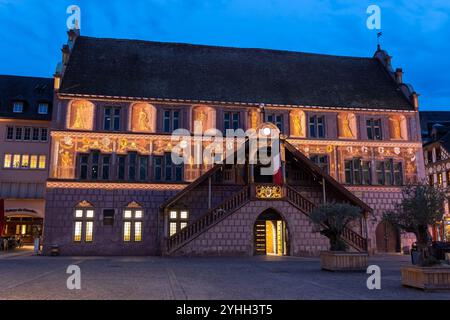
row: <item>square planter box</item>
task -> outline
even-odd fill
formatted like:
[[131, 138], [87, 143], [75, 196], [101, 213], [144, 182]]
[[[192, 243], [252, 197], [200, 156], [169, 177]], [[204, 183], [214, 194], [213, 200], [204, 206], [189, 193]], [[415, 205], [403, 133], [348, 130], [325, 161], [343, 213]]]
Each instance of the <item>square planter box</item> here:
[[402, 285], [405, 286], [416, 288], [424, 290], [450, 290], [450, 267], [420, 267], [410, 266], [408, 267], [402, 267], [401, 270], [402, 281]]
[[338, 252], [326, 251], [321, 253], [321, 266], [323, 270], [334, 271], [366, 271], [368, 266], [368, 253], [350, 252]]

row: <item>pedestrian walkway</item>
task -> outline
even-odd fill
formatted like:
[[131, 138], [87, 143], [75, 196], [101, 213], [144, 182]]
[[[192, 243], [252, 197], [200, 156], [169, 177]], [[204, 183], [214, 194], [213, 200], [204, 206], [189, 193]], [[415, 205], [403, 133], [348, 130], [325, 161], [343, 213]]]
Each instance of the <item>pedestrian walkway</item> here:
[[34, 253], [34, 249], [33, 246], [23, 246], [23, 247], [10, 250], [6, 251], [0, 251], [0, 259], [15, 257], [22, 256], [28, 256], [33, 254]]

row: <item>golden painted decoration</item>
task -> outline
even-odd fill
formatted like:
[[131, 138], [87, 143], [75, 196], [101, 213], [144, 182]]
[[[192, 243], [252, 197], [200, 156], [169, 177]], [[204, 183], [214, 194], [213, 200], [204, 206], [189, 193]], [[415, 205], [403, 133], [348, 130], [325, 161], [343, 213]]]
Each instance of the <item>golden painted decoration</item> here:
[[338, 123], [339, 137], [342, 138], [347, 138], [351, 139], [356, 138], [356, 116], [352, 113], [340, 113], [338, 116]]
[[292, 136], [301, 137], [306, 137], [306, 120], [305, 113], [301, 110], [294, 110], [290, 112], [291, 126], [291, 134]]
[[84, 100], [75, 100], [70, 103], [69, 112], [67, 117], [68, 121], [67, 125], [69, 129], [86, 130], [93, 130], [93, 123], [94, 105], [90, 101]]
[[152, 105], [145, 103], [140, 102], [132, 105], [131, 116], [131, 127], [132, 131], [137, 132], [153, 132], [155, 126], [154, 115], [156, 111]]
[[258, 185], [260, 186], [256, 186], [256, 194], [257, 198], [264, 199], [277, 199], [282, 198], [282, 190], [281, 186], [274, 186]]

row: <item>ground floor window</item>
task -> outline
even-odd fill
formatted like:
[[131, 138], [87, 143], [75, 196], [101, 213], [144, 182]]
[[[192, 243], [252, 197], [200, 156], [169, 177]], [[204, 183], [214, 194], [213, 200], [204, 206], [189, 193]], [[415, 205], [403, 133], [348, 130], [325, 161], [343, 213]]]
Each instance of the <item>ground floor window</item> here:
[[138, 242], [142, 241], [142, 227], [143, 211], [141, 207], [136, 203], [132, 201], [124, 211], [123, 240], [125, 242]]
[[188, 222], [188, 211], [184, 210], [171, 210], [169, 213], [169, 236], [171, 236], [186, 227]]
[[95, 212], [92, 206], [86, 202], [82, 202], [82, 206], [77, 207], [75, 210], [74, 234], [73, 235], [74, 242], [82, 242], [83, 240], [88, 243], [93, 241], [94, 220], [94, 216]]

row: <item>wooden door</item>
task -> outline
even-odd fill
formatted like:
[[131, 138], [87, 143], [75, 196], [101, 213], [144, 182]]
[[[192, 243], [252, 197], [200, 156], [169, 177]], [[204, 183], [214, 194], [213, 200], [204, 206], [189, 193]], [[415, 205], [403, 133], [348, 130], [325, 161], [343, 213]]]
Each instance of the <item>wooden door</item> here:
[[266, 253], [266, 221], [262, 220], [263, 221], [256, 221], [254, 229], [254, 242], [255, 254], [258, 255], [265, 255]]

